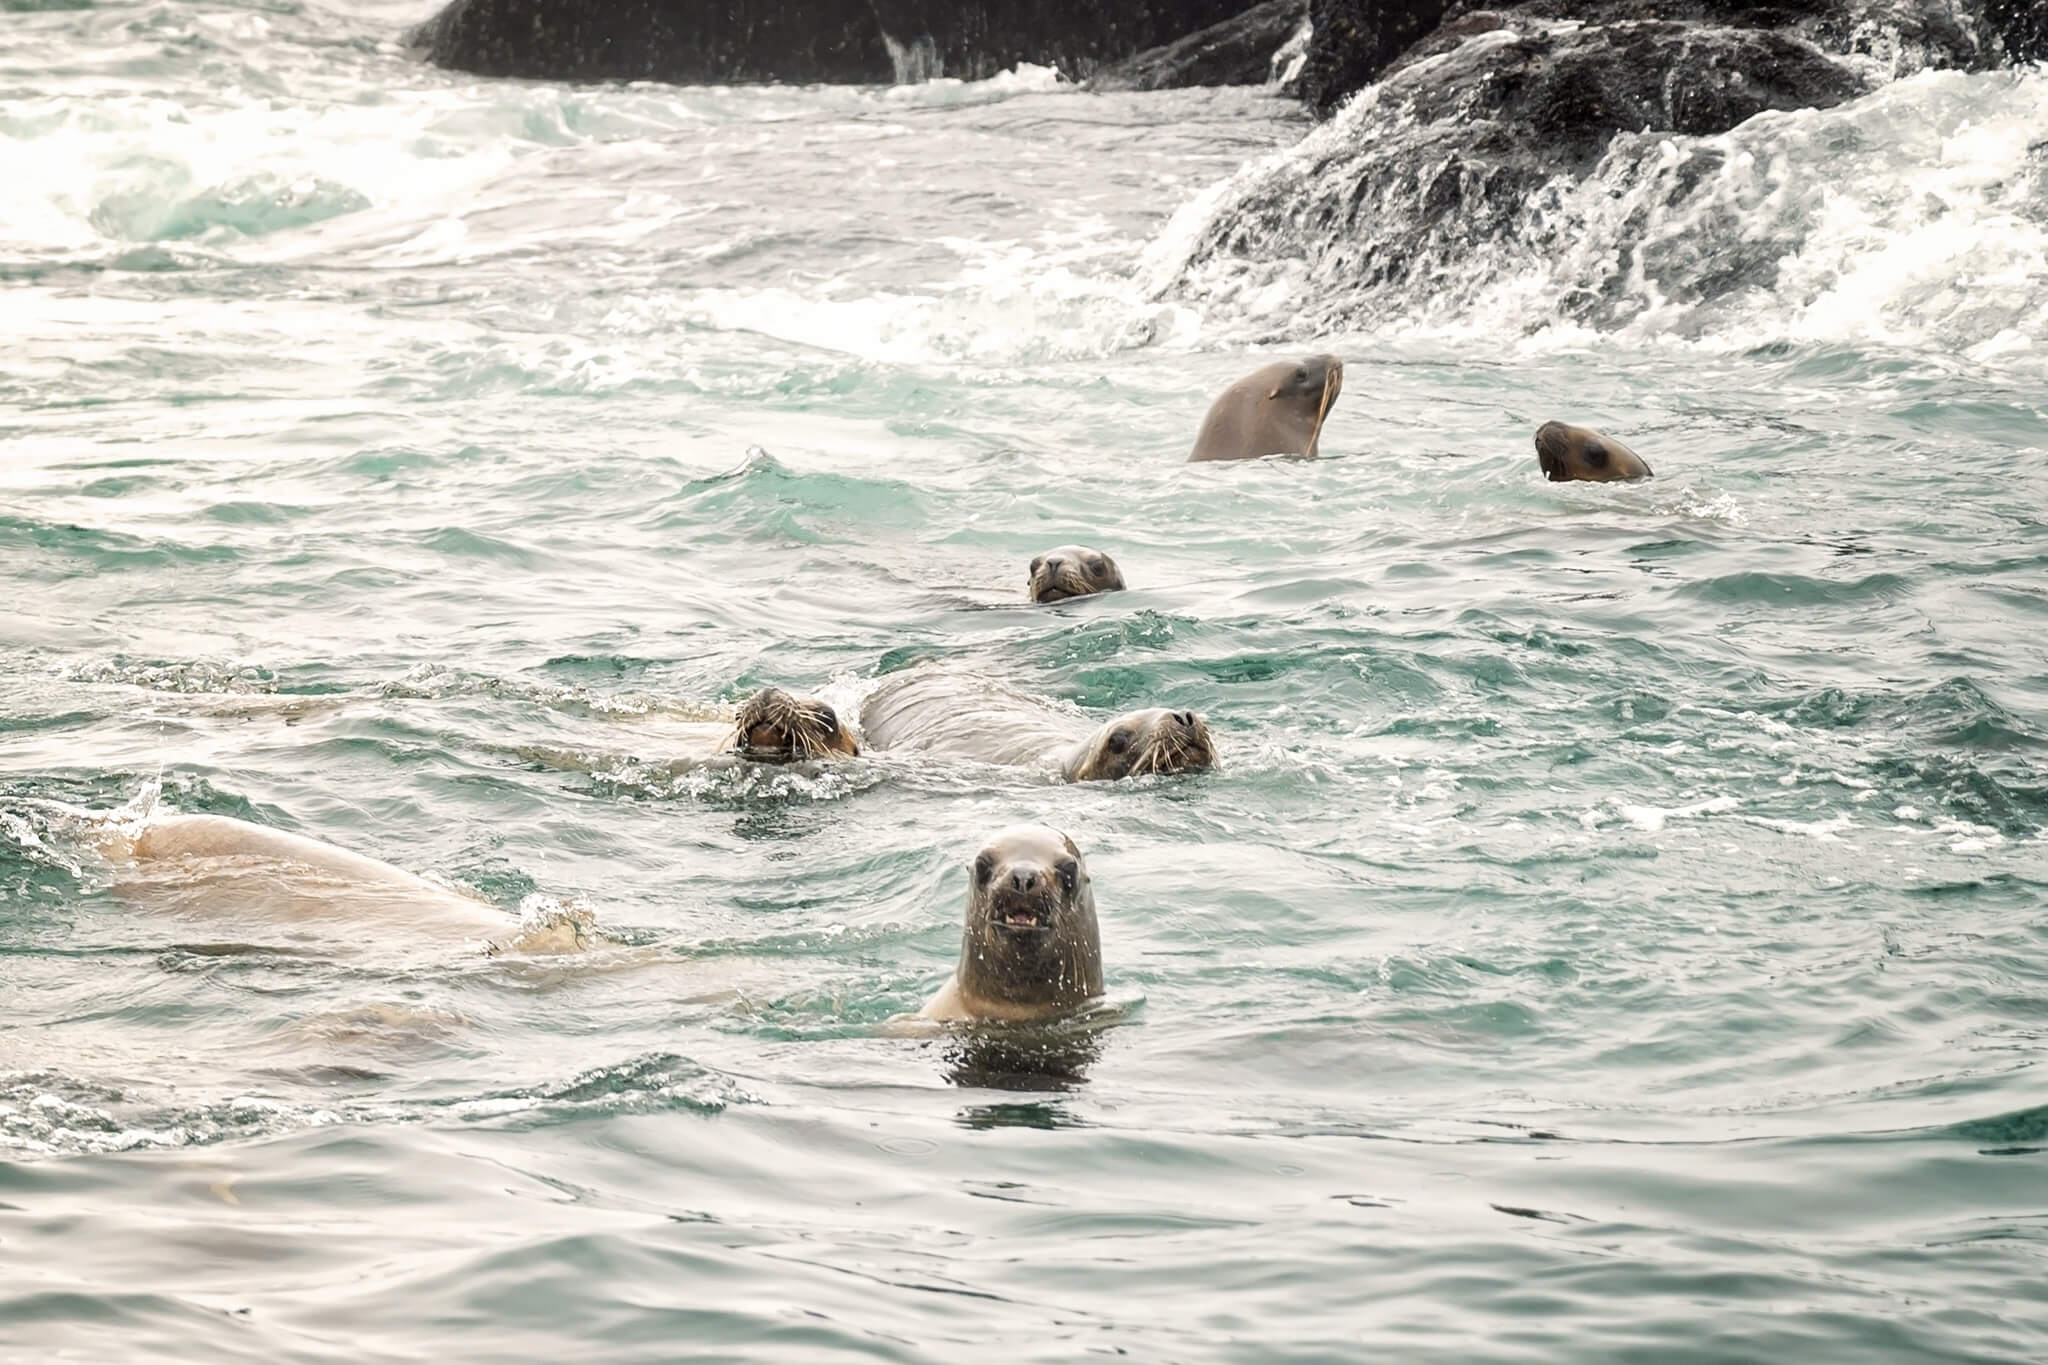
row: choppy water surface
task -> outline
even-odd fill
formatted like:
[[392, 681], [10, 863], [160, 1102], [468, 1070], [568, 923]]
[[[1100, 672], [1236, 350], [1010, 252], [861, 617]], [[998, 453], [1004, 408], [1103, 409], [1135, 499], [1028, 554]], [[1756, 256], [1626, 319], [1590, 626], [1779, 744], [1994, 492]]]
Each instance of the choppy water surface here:
[[[2043, 75], [1917, 78], [1849, 109], [1737, 132], [1778, 159], [1786, 268], [1706, 320], [1640, 307], [1622, 332], [1543, 326], [1583, 261], [1331, 337], [1299, 271], [1174, 267], [1202, 224], [1198, 193], [1299, 140], [1301, 117], [1254, 92], [1084, 96], [1039, 73], [895, 90], [586, 89], [486, 82], [421, 69], [390, 40], [425, 7], [138, 5], [9, 14], [0, 30], [0, 592], [1, 1238], [0, 1339], [14, 1352], [232, 1359], [587, 1357], [1014, 1359], [2031, 1359], [2048, 1350], [2048, 918], [2047, 265], [2029, 176], [2048, 128]], [[334, 951], [131, 905], [48, 803], [114, 808], [160, 783], [166, 803], [280, 824], [473, 888], [508, 909], [585, 904], [618, 942], [580, 958], [430, 957], [372, 936]], [[1204, 778], [1064, 788], [1000, 769], [873, 758], [819, 772], [667, 767], [658, 722], [776, 681], [854, 698], [867, 678], [922, 655], [958, 660], [1096, 715], [1156, 702], [1208, 715], [1224, 767]], [[1090, 856], [1119, 1023], [1026, 1057], [890, 1031], [948, 972], [977, 841], [1018, 818], [1055, 823]], [[1321, 464], [1182, 465], [1208, 394], [1265, 357], [1313, 343], [1349, 362]], [[1528, 433], [1552, 415], [1624, 432], [1660, 476], [1639, 488], [1544, 485]], [[1114, 551], [1133, 591], [1044, 610], [1018, 603], [1030, 554], [1073, 539]], [[1654, 231], [1704, 258], [1741, 236], [1744, 189]], [[1832, 198], [1824, 159], [1848, 127], [1862, 151]]]

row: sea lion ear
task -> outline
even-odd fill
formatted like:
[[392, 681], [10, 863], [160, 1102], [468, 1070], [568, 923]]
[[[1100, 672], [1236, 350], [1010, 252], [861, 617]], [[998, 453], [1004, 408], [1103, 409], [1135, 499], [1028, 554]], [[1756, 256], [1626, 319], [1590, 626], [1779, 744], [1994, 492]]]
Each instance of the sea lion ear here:
[[1063, 845], [1068, 854], [1078, 860], [1081, 856], [1077, 846], [1070, 837], [1062, 833], [1060, 837]]
[[1270, 401], [1280, 396], [1281, 390], [1277, 385], [1265, 395], [1266, 399]]

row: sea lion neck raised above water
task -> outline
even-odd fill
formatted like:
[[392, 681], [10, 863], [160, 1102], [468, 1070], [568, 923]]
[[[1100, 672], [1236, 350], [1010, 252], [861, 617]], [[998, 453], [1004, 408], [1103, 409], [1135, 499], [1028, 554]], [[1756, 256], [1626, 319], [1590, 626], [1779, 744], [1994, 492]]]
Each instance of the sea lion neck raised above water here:
[[1114, 560], [1100, 550], [1078, 545], [1063, 545], [1043, 552], [1032, 560], [1029, 567], [1028, 592], [1032, 602], [1046, 603], [1108, 591], [1124, 590], [1125, 583]]
[[860, 720], [868, 745], [875, 750], [910, 750], [993, 763], [1054, 769], [1067, 780], [1110, 780], [1126, 776], [1204, 771], [1213, 765], [1215, 756], [1207, 726], [1197, 713], [1156, 708], [1131, 712], [1090, 730], [1085, 721], [1064, 710], [984, 678], [940, 667], [919, 667], [885, 677], [863, 700]]
[[948, 1021], [1038, 1022], [1071, 1010], [1103, 994], [1099, 931], [1089, 875], [1078, 848], [1066, 836], [1040, 825], [1019, 825], [995, 835], [968, 867], [970, 883], [959, 961], [953, 977], [921, 1011], [925, 1018]]
[[1319, 431], [1342, 389], [1343, 363], [1336, 356], [1323, 354], [1296, 361], [1280, 361], [1262, 368], [1226, 388], [1212, 403], [1199, 430], [1189, 461], [1239, 460], [1274, 455], [1318, 456]]
[[1549, 481], [1626, 481], [1652, 477], [1652, 471], [1646, 462], [1625, 444], [1594, 429], [1551, 421], [1538, 428], [1534, 438], [1540, 467]]

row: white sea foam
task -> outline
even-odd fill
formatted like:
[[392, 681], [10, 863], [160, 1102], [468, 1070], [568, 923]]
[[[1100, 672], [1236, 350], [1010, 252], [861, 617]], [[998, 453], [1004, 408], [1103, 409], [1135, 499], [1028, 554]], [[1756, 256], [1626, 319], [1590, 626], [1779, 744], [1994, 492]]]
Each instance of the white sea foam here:
[[1703, 815], [1720, 813], [1738, 808], [1742, 802], [1732, 795], [1723, 795], [1678, 807], [1662, 807], [1644, 804], [1618, 804], [1615, 809], [1620, 817], [1636, 828], [1648, 832], [1662, 831], [1670, 820], [1696, 818]]

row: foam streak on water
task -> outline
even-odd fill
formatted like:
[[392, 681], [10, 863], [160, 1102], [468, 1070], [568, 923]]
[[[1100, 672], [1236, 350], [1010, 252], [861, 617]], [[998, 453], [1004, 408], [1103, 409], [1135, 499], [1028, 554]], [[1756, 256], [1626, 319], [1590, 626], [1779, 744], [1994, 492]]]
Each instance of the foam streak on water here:
[[[343, 1359], [453, 1357], [980, 1359], [993, 1339], [1018, 1359], [2014, 1360], [2041, 1354], [2048, 858], [2048, 425], [2037, 146], [2048, 134], [2041, 75], [1919, 75], [1836, 111], [1768, 117], [1704, 143], [1623, 142], [1594, 177], [1528, 208], [1568, 251], [1473, 255], [1461, 276], [1384, 313], [1285, 251], [1179, 271], [1217, 206], [1343, 138], [1255, 91], [1091, 96], [1037, 72], [884, 90], [591, 88], [480, 81], [419, 68], [391, 39], [423, 6], [154, 4], [15, 10], [0, 34], [0, 984], [0, 1236], [11, 1252], [0, 1330], [9, 1358]], [[1097, 715], [1153, 703], [1205, 713], [1223, 761], [1207, 778], [1064, 787], [1026, 773], [882, 756], [820, 769], [675, 762], [679, 736], [765, 681], [816, 689], [849, 710], [875, 673], [931, 655]], [[87, 813], [151, 806], [259, 819], [392, 861], [534, 924], [596, 921], [585, 953], [489, 955], [119, 893]], [[1087, 851], [1101, 914], [1113, 1023], [1018, 1052], [894, 1029], [946, 976], [977, 841], [1023, 818], [1052, 822]], [[1269, 356], [1314, 344], [1348, 365], [1319, 464], [1183, 465], [1208, 395]], [[1529, 433], [1553, 416], [1625, 433], [1659, 478], [1627, 489], [1541, 483]], [[1073, 540], [1113, 550], [1132, 590], [1043, 610], [1019, 602], [1031, 554]], [[1689, 299], [1684, 280], [1711, 264], [1746, 271], [1743, 289]], [[1614, 305], [1543, 325], [1573, 289]]]

